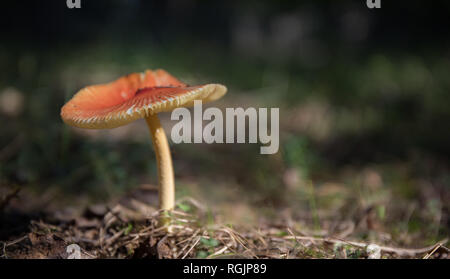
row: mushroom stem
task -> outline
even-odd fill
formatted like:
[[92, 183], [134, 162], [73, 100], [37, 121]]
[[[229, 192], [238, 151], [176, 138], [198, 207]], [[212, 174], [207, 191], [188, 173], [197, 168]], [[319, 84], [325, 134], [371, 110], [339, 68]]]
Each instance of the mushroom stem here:
[[157, 113], [146, 117], [146, 121], [151, 134], [154, 150], [156, 155], [158, 172], [159, 198], [159, 209], [166, 211], [171, 211], [174, 207], [175, 196], [174, 175], [170, 150], [166, 135], [157, 115]]

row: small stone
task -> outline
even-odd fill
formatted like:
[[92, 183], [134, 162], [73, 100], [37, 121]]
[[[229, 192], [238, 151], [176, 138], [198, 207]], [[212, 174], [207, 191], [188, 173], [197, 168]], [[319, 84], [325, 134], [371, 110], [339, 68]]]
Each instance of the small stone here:
[[381, 257], [381, 250], [380, 246], [379, 246], [375, 244], [371, 244], [367, 246], [366, 251], [368, 255], [368, 259], [380, 259]]

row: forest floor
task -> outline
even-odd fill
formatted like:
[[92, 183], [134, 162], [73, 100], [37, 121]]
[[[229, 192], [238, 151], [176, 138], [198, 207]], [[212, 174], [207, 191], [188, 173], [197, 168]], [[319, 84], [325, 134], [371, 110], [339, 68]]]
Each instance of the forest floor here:
[[[50, 193], [37, 199], [30, 193], [22, 193], [16, 188], [3, 195], [1, 202], [2, 225], [0, 232], [3, 240], [0, 244], [1, 258], [64, 258], [77, 257], [90, 259], [101, 258], [253, 258], [328, 258], [450, 258], [450, 250], [445, 246], [449, 239], [443, 239], [427, 246], [417, 247], [405, 247], [397, 246], [390, 235], [380, 229], [372, 210], [367, 210], [364, 216], [360, 216], [359, 223], [348, 221], [334, 224], [334, 230], [319, 228], [313, 225], [309, 228], [302, 220], [286, 219], [286, 212], [281, 212], [270, 220], [261, 218], [258, 226], [238, 225], [224, 223], [202, 203], [190, 197], [184, 197], [178, 200], [176, 209], [171, 216], [171, 223], [164, 227], [158, 227], [159, 212], [149, 204], [158, 195], [154, 186], [144, 185], [109, 203], [90, 205], [81, 208], [65, 207], [56, 208], [48, 204]], [[72, 244], [76, 244], [80, 248], [78, 256], [74, 252]], [[42, 203], [47, 203], [47, 210], [41, 211], [35, 208], [43, 208]], [[333, 220], [329, 220], [322, 216], [321, 225]], [[362, 238], [361, 233], [368, 233], [371, 238]]]

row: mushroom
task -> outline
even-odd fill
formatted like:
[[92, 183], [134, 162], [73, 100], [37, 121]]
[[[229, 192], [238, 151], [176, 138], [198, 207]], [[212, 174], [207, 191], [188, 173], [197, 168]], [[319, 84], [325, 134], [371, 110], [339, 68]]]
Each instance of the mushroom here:
[[179, 107], [188, 107], [193, 105], [195, 100], [200, 100], [208, 102], [221, 98], [227, 91], [225, 86], [218, 84], [209, 84], [194, 86], [188, 86], [163, 70], [159, 69], [154, 71], [148, 70], [143, 73], [133, 73], [118, 79], [110, 83], [88, 86], [77, 93], [61, 108], [61, 117], [66, 124], [77, 127], [92, 129], [107, 129], [122, 126], [141, 118], [145, 119], [151, 135], [157, 162], [159, 191], [159, 209], [166, 213], [174, 208], [175, 195], [174, 186], [174, 176], [171, 156], [168, 142], [164, 130], [161, 125], [157, 114], [161, 112], [168, 112]]

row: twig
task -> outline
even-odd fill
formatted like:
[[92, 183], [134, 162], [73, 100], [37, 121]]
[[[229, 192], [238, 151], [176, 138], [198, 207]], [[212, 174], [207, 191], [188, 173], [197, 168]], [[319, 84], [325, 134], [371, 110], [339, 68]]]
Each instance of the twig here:
[[9, 246], [11, 246], [21, 242], [22, 241], [28, 238], [28, 235], [26, 235], [22, 237], [12, 241], [8, 242], [2, 242], [3, 244], [3, 249], [2, 247], [3, 255], [2, 253], [1, 257], [7, 258], [6, 249]]
[[112, 236], [110, 238], [106, 239], [105, 243], [106, 247], [108, 247], [115, 241], [124, 233], [126, 229], [121, 229], [121, 230], [117, 232]]
[[439, 244], [435, 245], [436, 247], [429, 253], [423, 257], [423, 259], [427, 259], [432, 255], [444, 244], [441, 243], [437, 243]]
[[[426, 253], [433, 249], [438, 245], [443, 246], [449, 239], [444, 239], [437, 244], [430, 246], [422, 248], [415, 249], [405, 248], [399, 248], [383, 246], [380, 246], [381, 251], [388, 253], [393, 253], [402, 256], [413, 256], [419, 254]], [[302, 240], [317, 241], [333, 243], [344, 244], [348, 244], [356, 247], [363, 248], [367, 247], [368, 244], [359, 242], [349, 241], [334, 238], [320, 238], [316, 237], [294, 236], [286, 236], [281, 239], [297, 239]], [[275, 237], [271, 239], [276, 239]]]
[[183, 259], [187, 257], [187, 256], [198, 243], [200, 241], [201, 237], [202, 236], [198, 236], [196, 241], [195, 242], [185, 254], [182, 258]]
[[212, 254], [207, 257], [207, 258], [211, 258], [219, 255], [223, 253], [227, 250], [228, 250], [228, 246], [224, 246], [224, 247]]
[[225, 230], [228, 230], [230, 235], [231, 236], [235, 238], [237, 242], [239, 242], [244, 248], [247, 251], [255, 258], [259, 258], [258, 257], [252, 250], [247, 247], [244, 243], [245, 242], [248, 244], [253, 246], [253, 248], [255, 248], [254, 245], [253, 245], [250, 243], [237, 232], [230, 228], [226, 227], [225, 226]]

